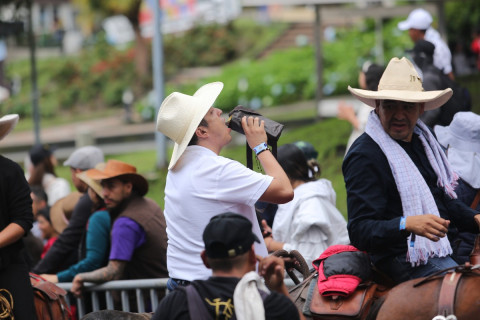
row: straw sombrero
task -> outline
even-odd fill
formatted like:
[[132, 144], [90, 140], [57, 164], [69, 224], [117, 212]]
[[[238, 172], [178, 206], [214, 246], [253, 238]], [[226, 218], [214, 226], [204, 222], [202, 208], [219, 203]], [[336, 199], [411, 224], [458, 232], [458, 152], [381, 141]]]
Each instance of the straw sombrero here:
[[177, 92], [170, 94], [163, 102], [160, 108], [157, 118], [157, 130], [165, 135], [175, 142], [173, 153], [168, 169], [172, 169], [185, 150], [194, 134], [197, 127], [217, 98], [223, 88], [223, 82], [213, 82], [203, 86], [196, 91], [193, 96], [188, 95]]
[[[101, 184], [97, 181], [87, 176], [87, 171], [83, 171], [78, 173], [77, 172], [76, 176], [95, 192], [97, 195], [103, 199], [103, 195], [102, 188]], [[102, 162], [102, 163], [97, 164], [94, 168], [98, 170], [102, 170], [104, 169], [106, 164]]]
[[424, 91], [421, 80], [412, 63], [404, 57], [400, 59], [396, 58], [391, 59], [383, 74], [378, 86], [378, 91], [374, 91], [352, 88], [349, 85], [348, 89], [356, 98], [368, 105], [375, 108], [375, 100], [395, 100], [416, 103], [425, 103], [424, 111], [435, 109], [441, 106], [449, 100], [453, 93], [452, 89], [448, 88], [443, 90], [428, 91]]
[[0, 118], [0, 140], [1, 140], [6, 136], [14, 129], [17, 124], [19, 119], [19, 115], [17, 114], [9, 114]]
[[86, 171], [87, 177], [96, 180], [104, 180], [114, 178], [126, 178], [133, 184], [133, 189], [137, 191], [140, 196], [144, 196], [148, 191], [148, 183], [146, 179], [141, 175], [137, 173], [136, 167], [121, 161], [110, 159], [112, 160], [108, 160], [103, 169], [90, 169]]
[[62, 233], [69, 223], [70, 218], [77, 203], [82, 195], [82, 193], [75, 191], [64, 197], [56, 201], [53, 205], [50, 210], [50, 218], [52, 226], [58, 233]]

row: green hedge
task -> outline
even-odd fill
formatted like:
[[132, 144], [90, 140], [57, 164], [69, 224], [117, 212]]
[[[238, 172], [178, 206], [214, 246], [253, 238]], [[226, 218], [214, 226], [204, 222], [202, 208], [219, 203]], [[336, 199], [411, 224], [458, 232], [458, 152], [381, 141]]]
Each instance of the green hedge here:
[[[171, 85], [167, 87], [167, 94], [173, 91], [177, 91], [192, 94], [203, 84], [214, 81], [221, 81], [226, 85], [215, 105], [224, 110], [230, 110], [233, 106], [242, 105], [253, 108], [270, 107], [314, 98], [317, 85], [315, 54], [313, 46], [305, 46], [275, 52], [262, 60], [255, 60], [243, 59], [224, 66], [220, 75], [212, 76], [193, 83], [178, 85]], [[337, 29], [335, 39], [323, 43], [323, 59], [324, 69], [323, 78], [324, 96], [346, 94], [348, 85], [358, 86], [358, 73], [364, 61], [374, 59], [376, 53], [373, 51], [375, 40], [373, 20], [366, 20], [365, 24], [354, 27]], [[396, 26], [398, 19], [385, 22], [383, 33], [385, 41], [385, 57], [387, 61], [393, 56], [403, 56], [404, 49], [412, 46], [407, 34], [398, 30]]]
[[[260, 25], [244, 20], [239, 20], [225, 26], [214, 25], [197, 27], [180, 36], [172, 35], [165, 37], [165, 78], [167, 82], [166, 95], [175, 90], [191, 94], [202, 84], [213, 81], [223, 81], [226, 87], [218, 100], [218, 105], [225, 110], [239, 104], [253, 108], [268, 107], [314, 98], [317, 85], [314, 48], [309, 46], [278, 51], [261, 60], [253, 60], [261, 50], [285, 29], [285, 24]], [[63, 111], [87, 110], [92, 111], [121, 106], [122, 91], [134, 85], [136, 97], [141, 97], [151, 90], [151, 75], [137, 75], [134, 69], [134, 46], [120, 52], [108, 45], [100, 33], [95, 40], [95, 45], [84, 50], [80, 56], [38, 60], [38, 79], [40, 112], [43, 117], [51, 117]], [[325, 41], [323, 45], [323, 57], [324, 71], [323, 80], [325, 96], [347, 93], [347, 85], [356, 86], [358, 70], [366, 59], [374, 59], [374, 20], [367, 20], [362, 25], [336, 29], [334, 38]], [[2, 105], [2, 112], [18, 113], [24, 116], [31, 116], [29, 61], [13, 62], [8, 68], [10, 76], [20, 75], [23, 85], [21, 93]], [[221, 75], [206, 78], [194, 83], [179, 85], [169, 84], [168, 80], [183, 66], [223, 65]], [[398, 19], [384, 23], [385, 58], [402, 55], [404, 48], [412, 47], [406, 32], [400, 32], [396, 27]], [[136, 109], [141, 112], [153, 108], [144, 100], [138, 99]], [[227, 64], [232, 58], [237, 60]]]

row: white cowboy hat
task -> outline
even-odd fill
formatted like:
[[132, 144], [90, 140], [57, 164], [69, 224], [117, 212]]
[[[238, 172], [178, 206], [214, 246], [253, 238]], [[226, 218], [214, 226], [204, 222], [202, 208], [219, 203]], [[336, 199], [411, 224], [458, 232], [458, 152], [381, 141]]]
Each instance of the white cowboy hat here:
[[348, 85], [348, 90], [358, 99], [368, 105], [375, 108], [375, 100], [395, 100], [416, 103], [425, 103], [425, 110], [431, 110], [439, 107], [449, 100], [453, 93], [452, 89], [448, 88], [443, 90], [428, 91], [424, 91], [421, 80], [412, 63], [404, 57], [400, 59], [395, 57], [391, 59], [384, 72], [380, 80], [378, 87], [378, 91], [374, 91], [352, 88]]
[[0, 118], [0, 140], [1, 140], [6, 136], [14, 129], [18, 122], [19, 118], [18, 114], [9, 114]]
[[452, 121], [449, 126], [444, 126], [436, 125], [434, 128], [435, 133], [440, 144], [446, 148], [451, 147], [464, 151], [480, 153], [480, 116], [472, 112], [457, 112], [454, 116]]
[[441, 126], [437, 125], [433, 128], [440, 144], [447, 149], [448, 161], [455, 171], [459, 174], [461, 178], [471, 186], [476, 189], [480, 188], [480, 175], [477, 173], [480, 172], [480, 115], [470, 112], [457, 112], [454, 116], [452, 121], [449, 126]]
[[223, 89], [223, 82], [213, 82], [203, 86], [196, 91], [193, 96], [188, 95], [177, 92], [170, 94], [163, 102], [160, 108], [157, 118], [157, 124], [156, 129], [168, 137], [175, 142], [172, 157], [168, 169], [172, 169], [175, 165], [180, 157], [183, 153], [194, 134], [196, 129]]

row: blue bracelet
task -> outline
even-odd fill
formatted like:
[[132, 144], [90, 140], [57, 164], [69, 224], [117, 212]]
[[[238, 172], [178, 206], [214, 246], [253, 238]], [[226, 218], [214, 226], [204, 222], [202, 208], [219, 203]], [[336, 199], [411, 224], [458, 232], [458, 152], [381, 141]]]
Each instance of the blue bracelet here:
[[253, 152], [254, 151], [256, 156], [257, 156], [262, 152], [266, 150], [268, 150], [268, 146], [267, 143], [263, 142], [261, 143], [255, 147], [253, 148]]
[[399, 230], [401, 231], [406, 229], [406, 217], [401, 217], [400, 221]]

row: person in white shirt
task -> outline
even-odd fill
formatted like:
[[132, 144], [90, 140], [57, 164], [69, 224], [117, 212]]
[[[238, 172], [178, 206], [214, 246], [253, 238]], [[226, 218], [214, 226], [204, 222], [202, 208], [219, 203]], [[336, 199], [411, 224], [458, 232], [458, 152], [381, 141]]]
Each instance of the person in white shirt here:
[[175, 142], [174, 148], [167, 175], [165, 191], [165, 215], [167, 226], [168, 243], [167, 250], [167, 262], [169, 277], [168, 289], [172, 290], [179, 285], [187, 285], [192, 281], [198, 279], [207, 279], [211, 274], [211, 270], [207, 269], [200, 258], [200, 254], [204, 247], [202, 236], [203, 230], [212, 217], [224, 212], [235, 212], [244, 216], [252, 222], [254, 233], [261, 239], [260, 243], [256, 243], [255, 252], [261, 256], [268, 255], [253, 205], [259, 200], [275, 203], [285, 203], [293, 199], [293, 190], [285, 173], [269, 150], [266, 143], [267, 137], [264, 127], [264, 121], [252, 117], [242, 118], [242, 124], [248, 144], [254, 151], [266, 174], [254, 172], [238, 162], [219, 156], [220, 151], [231, 141], [230, 130], [227, 126], [221, 110], [212, 106], [223, 88], [223, 83], [215, 82], [204, 85], [192, 96], [176, 92], [168, 96], [163, 102], [157, 117], [157, 129]]
[[31, 164], [28, 168], [28, 174], [29, 176], [28, 181], [31, 186], [41, 186], [44, 190], [48, 197], [48, 205], [53, 206], [59, 199], [63, 198], [71, 193], [70, 183], [65, 179], [57, 176], [55, 172], [55, 168], [57, 164], [57, 161], [50, 147], [46, 145], [37, 144], [30, 149], [29, 153], [29, 157]]
[[[279, 205], [274, 220], [272, 230], [272, 236], [264, 238], [270, 252], [282, 249], [289, 251], [296, 250], [300, 252], [305, 259], [308, 265], [312, 266], [312, 261], [318, 258], [329, 246], [337, 244], [350, 244], [346, 220], [336, 207], [336, 195], [330, 181], [326, 179], [315, 179], [320, 173], [320, 167], [315, 159], [307, 159], [305, 152], [302, 152], [301, 145], [297, 144], [285, 144], [278, 148], [278, 161], [287, 174], [294, 190], [294, 200], [288, 203]], [[268, 228], [264, 222], [264, 228]]]
[[453, 80], [454, 80], [452, 65], [452, 55], [448, 46], [441, 37], [438, 31], [431, 27], [433, 19], [430, 13], [424, 9], [419, 8], [412, 11], [407, 18], [408, 19], [398, 23], [398, 28], [403, 31], [408, 30], [410, 38], [413, 42], [417, 42], [419, 40], [425, 40], [435, 44], [434, 59], [434, 65]]

